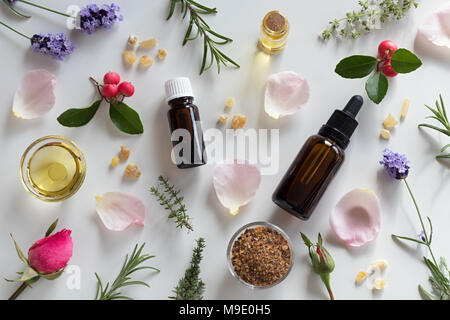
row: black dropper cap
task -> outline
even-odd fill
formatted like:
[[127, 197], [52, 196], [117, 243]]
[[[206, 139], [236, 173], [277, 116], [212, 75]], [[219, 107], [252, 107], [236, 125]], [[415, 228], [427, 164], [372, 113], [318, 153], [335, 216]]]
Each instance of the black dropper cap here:
[[348, 146], [351, 137], [358, 125], [358, 123], [355, 119], [363, 104], [363, 98], [358, 95], [354, 95], [349, 101], [343, 110], [335, 110], [334, 112], [326, 124], [321, 127], [319, 134], [325, 137], [327, 137], [334, 141], [341, 147], [344, 149]]

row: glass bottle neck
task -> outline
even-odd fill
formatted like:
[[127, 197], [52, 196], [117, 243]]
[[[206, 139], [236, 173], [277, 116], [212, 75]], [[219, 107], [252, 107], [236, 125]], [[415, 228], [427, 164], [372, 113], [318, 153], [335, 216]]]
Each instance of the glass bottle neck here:
[[192, 97], [188, 97], [181, 97], [170, 100], [168, 103], [171, 108], [174, 108], [185, 107], [185, 106], [193, 104], [194, 98]]

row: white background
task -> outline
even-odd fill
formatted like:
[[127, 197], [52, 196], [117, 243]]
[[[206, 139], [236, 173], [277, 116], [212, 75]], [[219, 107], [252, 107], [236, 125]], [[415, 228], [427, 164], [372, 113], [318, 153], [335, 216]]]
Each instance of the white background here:
[[[150, 282], [152, 288], [138, 287], [123, 290], [126, 294], [139, 299], [166, 299], [188, 265], [196, 237], [205, 237], [207, 245], [201, 275], [206, 284], [205, 298], [213, 299], [326, 299], [326, 291], [308, 263], [307, 252], [299, 236], [300, 230], [315, 239], [319, 231], [325, 236], [326, 246], [335, 258], [336, 268], [331, 277], [336, 299], [419, 299], [418, 283], [428, 288], [427, 278], [429, 274], [421, 259], [423, 251], [413, 246], [396, 243], [391, 238], [391, 233], [413, 236], [419, 231], [418, 221], [411, 201], [403, 184], [388, 179], [378, 165], [383, 147], [407, 154], [412, 166], [409, 180], [424, 214], [431, 217], [435, 225], [434, 248], [436, 254], [450, 258], [449, 234], [450, 215], [448, 203], [450, 162], [437, 162], [433, 157], [447, 141], [440, 134], [416, 128], [428, 113], [423, 104], [432, 104], [441, 92], [450, 107], [449, 59], [414, 44], [417, 27], [431, 11], [446, 1], [425, 0], [405, 18], [358, 40], [320, 42], [317, 37], [330, 19], [341, 16], [348, 10], [356, 8], [357, 0], [325, 1], [252, 0], [202, 1], [206, 5], [217, 6], [219, 14], [206, 18], [214, 29], [235, 39], [222, 50], [241, 64], [241, 70], [226, 69], [218, 76], [214, 69], [199, 77], [202, 43], [198, 41], [180, 46], [188, 23], [176, 15], [166, 22], [169, 0], [137, 1], [116, 1], [122, 8], [124, 21], [111, 30], [99, 31], [92, 35], [69, 33], [78, 48], [66, 61], [59, 62], [31, 52], [27, 41], [1, 28], [1, 94], [0, 133], [1, 156], [0, 275], [11, 279], [23, 268], [8, 233], [12, 232], [24, 251], [43, 234], [50, 223], [59, 216], [58, 230], [64, 227], [72, 230], [74, 249], [70, 263], [81, 267], [81, 290], [69, 290], [66, 286], [67, 274], [56, 281], [41, 280], [21, 295], [25, 299], [93, 299], [95, 292], [95, 271], [104, 279], [112, 281], [119, 270], [125, 255], [137, 243], [147, 242], [146, 251], [157, 256], [150, 263], [161, 269], [161, 274], [149, 275], [143, 272], [136, 277]], [[212, 187], [213, 164], [196, 169], [180, 171], [170, 161], [170, 146], [163, 86], [164, 81], [177, 76], [191, 77], [204, 128], [214, 128], [227, 98], [232, 95], [237, 101], [232, 113], [245, 113], [248, 117], [246, 128], [280, 128], [280, 169], [276, 175], [263, 177], [261, 186], [253, 201], [236, 216], [230, 216], [217, 200]], [[341, 108], [353, 94], [361, 94], [367, 100], [359, 117], [360, 125], [347, 151], [347, 159], [309, 221], [303, 222], [277, 208], [270, 200], [272, 192], [307, 137], [316, 133], [335, 108]], [[293, 240], [295, 259], [293, 269], [287, 280], [270, 290], [250, 291], [233, 278], [227, 269], [225, 253], [230, 236], [242, 225], [257, 220], [267, 220], [283, 228]], [[87, 176], [83, 186], [74, 197], [62, 203], [50, 204], [35, 199], [23, 189], [18, 176], [20, 155], [33, 140], [50, 133], [72, 138], [85, 153], [87, 160]], [[391, 38], [400, 46], [415, 50], [425, 64], [417, 72], [392, 79], [388, 94], [380, 106], [370, 103], [364, 91], [364, 80], [344, 80], [332, 71], [339, 60], [351, 54], [376, 54], [378, 43]], [[140, 113], [145, 129], [142, 136], [130, 136], [120, 133], [110, 122], [105, 104], [87, 127], [70, 129], [59, 125], [55, 118], [69, 107], [84, 107], [92, 102], [97, 93], [88, 80], [89, 75], [101, 79], [104, 73], [112, 70], [119, 72], [124, 80], [132, 81], [136, 87], [136, 95], [126, 101]], [[356, 187], [371, 188], [379, 197], [382, 209], [382, 226], [378, 239], [366, 247], [351, 250], [338, 243], [330, 231], [328, 220], [333, 207], [343, 194]], [[34, 68], [45, 68], [57, 76], [57, 102], [53, 110], [41, 119], [29, 121], [15, 118], [11, 111], [13, 95], [23, 75]], [[310, 81], [311, 100], [295, 115], [278, 120], [270, 119], [263, 111], [263, 91], [268, 74], [292, 69]], [[146, 226], [112, 233], [104, 227], [95, 212], [94, 195], [117, 190], [135, 193], [147, 206]], [[195, 232], [189, 234], [176, 228], [148, 191], [160, 174], [168, 176], [172, 182], [182, 189], [190, 214], [194, 219]], [[256, 46], [261, 19], [271, 9], [278, 9], [287, 14], [292, 26], [287, 48], [281, 55], [261, 63]], [[147, 72], [125, 67], [121, 55], [130, 32], [144, 38], [157, 37], [169, 53], [165, 61], [155, 63]], [[27, 21], [15, 17], [1, 4], [0, 17], [27, 34], [64, 31], [65, 18], [20, 4], [33, 18]], [[365, 286], [354, 286], [354, 279], [358, 271], [363, 270], [373, 261], [382, 258], [388, 260], [387, 285], [383, 292], [374, 293]], [[111, 171], [108, 164], [121, 145], [127, 145], [132, 150], [130, 161], [139, 165], [144, 173], [137, 182], [123, 180], [124, 164]], [[382, 119], [390, 112], [399, 117], [402, 102], [406, 97], [412, 101], [407, 119], [396, 128], [389, 142], [379, 140]], [[2, 282], [0, 286], [0, 298], [5, 299], [16, 289], [17, 284]], [[73, 1], [39, 1], [64, 11]], [[86, 5], [89, 1], [82, 0], [76, 5]], [[149, 53], [155, 57], [158, 50], [154, 49]]]

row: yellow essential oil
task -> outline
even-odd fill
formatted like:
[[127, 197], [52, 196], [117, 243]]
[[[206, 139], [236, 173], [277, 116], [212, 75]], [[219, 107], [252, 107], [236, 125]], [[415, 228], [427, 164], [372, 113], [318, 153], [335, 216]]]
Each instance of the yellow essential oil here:
[[33, 143], [26, 151], [22, 159], [21, 171], [22, 181], [26, 189], [39, 199], [47, 201], [60, 201], [66, 199], [75, 193], [81, 185], [84, 179], [86, 170], [84, 156], [75, 144], [68, 139], [62, 137], [48, 136], [40, 139]]
[[258, 44], [261, 50], [269, 54], [278, 54], [285, 48], [289, 31], [289, 23], [287, 18], [281, 12], [277, 11], [271, 11], [265, 15], [262, 24], [261, 29], [261, 33]]

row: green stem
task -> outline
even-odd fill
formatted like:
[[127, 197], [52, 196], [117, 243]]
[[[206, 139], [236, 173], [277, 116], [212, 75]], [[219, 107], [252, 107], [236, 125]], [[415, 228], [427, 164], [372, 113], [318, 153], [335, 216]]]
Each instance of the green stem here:
[[50, 12], [58, 14], [67, 17], [76, 19], [75, 18], [77, 17], [74, 17], [68, 14], [58, 11], [42, 6], [28, 1], [22, 0], [18, 0], [16, 1], [21, 2], [38, 8], [49, 11]]
[[328, 293], [330, 297], [330, 300], [335, 300], [334, 295], [331, 289], [330, 280], [330, 274], [328, 273], [324, 273], [326, 274], [320, 274], [320, 276], [327, 289]]
[[31, 40], [31, 37], [28, 36], [22, 33], [6, 24], [1, 21], [0, 20], [0, 24], [11, 30], [16, 33], [22, 36], [23, 37], [27, 38], [27, 39]]
[[424, 233], [426, 245], [434, 262], [436, 266], [438, 266], [437, 262], [435, 258], [431, 248], [431, 244], [429, 242], [429, 238], [423, 222], [422, 216], [421, 215], [420, 210], [414, 196], [410, 187], [406, 179], [407, 178], [403, 179], [406, 185], [410, 195], [412, 199], [416, 209], [420, 222], [422, 229]]

